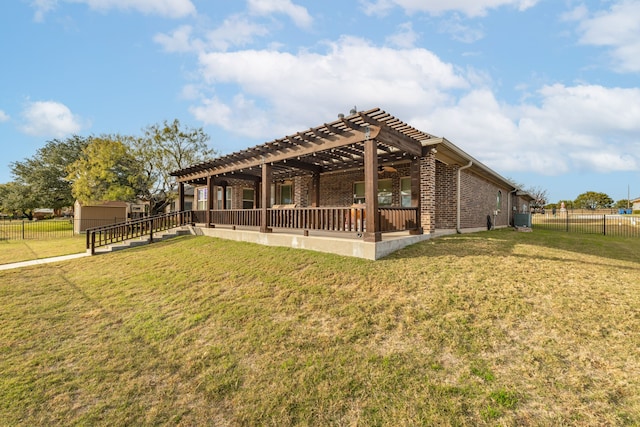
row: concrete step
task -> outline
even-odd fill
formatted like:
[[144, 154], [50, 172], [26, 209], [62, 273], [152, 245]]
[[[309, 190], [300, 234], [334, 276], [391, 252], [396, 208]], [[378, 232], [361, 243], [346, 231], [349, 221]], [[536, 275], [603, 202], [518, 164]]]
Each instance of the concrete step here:
[[[95, 253], [98, 254], [102, 254], [144, 245], [149, 244], [149, 235], [140, 237], [96, 248]], [[189, 235], [194, 234], [192, 228], [186, 226], [167, 230], [160, 232], [154, 233], [153, 242], [163, 241], [180, 236]]]

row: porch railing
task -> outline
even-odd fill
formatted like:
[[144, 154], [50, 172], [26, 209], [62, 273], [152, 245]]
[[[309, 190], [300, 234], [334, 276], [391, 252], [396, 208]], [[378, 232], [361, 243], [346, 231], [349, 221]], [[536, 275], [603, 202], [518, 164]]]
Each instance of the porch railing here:
[[86, 230], [86, 249], [91, 251], [91, 255], [95, 254], [95, 248], [121, 242], [130, 239], [149, 235], [152, 242], [154, 232], [162, 231], [188, 224], [193, 223], [192, 211], [184, 211], [182, 212], [174, 212], [166, 214], [134, 220], [119, 223], [105, 226], [91, 228]]
[[[295, 208], [267, 209], [269, 220], [269, 226], [274, 228], [340, 232], [366, 232], [365, 225], [366, 207], [321, 207], [319, 208]], [[380, 232], [388, 232], [414, 230], [419, 227], [419, 213], [417, 208], [386, 208], [378, 208]], [[209, 214], [209, 220], [210, 224], [218, 225], [256, 227], [261, 227], [261, 209], [231, 209], [229, 210], [212, 210]], [[206, 223], [207, 211], [193, 211], [193, 222]]]

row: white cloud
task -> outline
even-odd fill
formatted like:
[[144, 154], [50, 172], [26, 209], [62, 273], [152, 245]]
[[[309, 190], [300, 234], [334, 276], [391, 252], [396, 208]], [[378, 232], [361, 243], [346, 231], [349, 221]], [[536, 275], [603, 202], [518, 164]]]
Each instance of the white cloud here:
[[0, 110], [0, 123], [8, 121], [10, 118], [8, 114], [7, 114], [2, 110]]
[[[185, 87], [183, 97], [196, 101], [189, 111], [199, 120], [234, 134], [263, 141], [284, 136], [330, 120], [355, 105], [360, 109], [380, 107], [418, 128], [433, 134], [445, 136], [489, 166], [504, 173], [531, 171], [552, 175], [573, 171], [604, 172], [638, 170], [640, 166], [640, 148], [636, 137], [640, 132], [640, 89], [611, 88], [595, 85], [551, 85], [529, 90], [530, 95], [515, 105], [499, 101], [492, 89], [492, 80], [483, 70], [461, 69], [444, 62], [430, 51], [412, 46], [412, 38], [387, 39], [388, 44], [408, 46], [404, 48], [379, 46], [361, 38], [343, 37], [336, 41], [324, 43], [322, 51], [283, 52], [276, 49], [224, 51], [210, 51], [216, 47], [210, 41], [198, 54], [197, 78]], [[400, 26], [400, 34], [414, 31], [410, 25]]]
[[411, 22], [407, 22], [400, 25], [397, 32], [386, 39], [388, 44], [401, 48], [410, 48], [414, 47], [416, 42], [419, 38], [419, 34], [414, 31], [413, 27]]
[[435, 15], [447, 12], [460, 12], [470, 17], [485, 16], [488, 10], [504, 6], [512, 6], [522, 11], [534, 6], [540, 0], [431, 0], [427, 1], [423, 0], [361, 0], [360, 2], [366, 14], [386, 14], [392, 7], [397, 6], [403, 8], [407, 13], [424, 12]]
[[[295, 54], [273, 51], [210, 52], [199, 56], [202, 78], [209, 86], [228, 85], [240, 88], [241, 97], [226, 101], [220, 97], [206, 100], [193, 110], [201, 120], [247, 136], [257, 137], [268, 135], [275, 137], [304, 127], [321, 117], [331, 117], [352, 105], [373, 106], [381, 105], [395, 110], [411, 110], [416, 106], [423, 107], [444, 102], [448, 99], [447, 90], [465, 88], [469, 83], [451, 65], [441, 61], [431, 52], [419, 48], [398, 50], [374, 46], [364, 40], [355, 38], [344, 38], [329, 45], [326, 53], [302, 52]], [[269, 116], [246, 123], [240, 118], [251, 115], [255, 117]], [[226, 107], [235, 113], [230, 116], [219, 114]]]
[[35, 136], [43, 136], [60, 137], [79, 132], [83, 126], [80, 118], [72, 113], [68, 107], [61, 103], [53, 101], [35, 101], [28, 104], [21, 114], [24, 122], [21, 127], [23, 132]]
[[252, 22], [240, 15], [235, 15], [226, 19], [221, 26], [207, 33], [206, 37], [210, 46], [217, 50], [226, 50], [233, 46], [244, 46], [253, 42], [255, 36], [265, 36], [270, 32], [263, 26]]
[[640, 166], [640, 151], [635, 137], [640, 131], [640, 89], [607, 88], [600, 86], [573, 86], [553, 85], [541, 88], [538, 92], [538, 103], [515, 105], [500, 104], [489, 90], [474, 90], [464, 96], [456, 103], [439, 108], [420, 122], [421, 127], [437, 133], [448, 132], [445, 136], [487, 164], [502, 171], [518, 171], [528, 170], [550, 175], [574, 171], [608, 172], [638, 170]]
[[219, 51], [225, 51], [233, 47], [241, 47], [252, 43], [257, 36], [266, 36], [269, 32], [267, 28], [258, 24], [252, 22], [242, 15], [235, 15], [228, 18], [217, 28], [207, 32], [200, 38], [193, 36], [193, 28], [189, 25], [180, 26], [168, 34], [159, 33], [154, 36], [154, 41], [162, 46], [165, 51], [170, 52], [202, 52], [208, 49]]
[[281, 13], [287, 15], [299, 28], [310, 28], [313, 22], [313, 19], [306, 8], [292, 3], [291, 0], [248, 0], [248, 4], [250, 13], [258, 15], [270, 15], [274, 13]]
[[193, 28], [189, 25], [185, 25], [177, 28], [169, 34], [158, 33], [153, 38], [154, 41], [159, 44], [168, 52], [186, 52], [199, 50], [198, 42], [191, 39], [191, 36]]
[[78, 3], [85, 4], [92, 9], [102, 11], [107, 11], [112, 9], [129, 10], [134, 10], [146, 14], [154, 14], [171, 18], [179, 18], [196, 14], [196, 9], [191, 0], [33, 0], [31, 3], [36, 11], [34, 17], [35, 21], [42, 21], [46, 13], [56, 8], [58, 4], [63, 2], [70, 3]]
[[614, 3], [608, 11], [600, 12], [588, 18], [584, 8], [575, 9], [574, 14], [566, 17], [581, 20], [579, 27], [580, 36], [580, 43], [587, 45], [601, 46], [610, 48], [614, 63], [612, 67], [622, 72], [640, 72], [640, 2], [633, 0], [622, 0]]
[[484, 31], [479, 27], [474, 28], [468, 25], [463, 24], [458, 14], [453, 14], [453, 15], [439, 24], [439, 31], [446, 33], [451, 35], [453, 39], [464, 43], [472, 43], [484, 38]]

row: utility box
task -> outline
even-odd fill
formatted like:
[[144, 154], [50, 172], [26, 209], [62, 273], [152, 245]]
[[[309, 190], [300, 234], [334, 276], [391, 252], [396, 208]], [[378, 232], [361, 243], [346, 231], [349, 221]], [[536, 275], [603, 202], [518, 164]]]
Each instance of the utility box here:
[[517, 213], [515, 214], [514, 215], [514, 226], [517, 227], [526, 227], [530, 228], [531, 226], [531, 214], [529, 213]]

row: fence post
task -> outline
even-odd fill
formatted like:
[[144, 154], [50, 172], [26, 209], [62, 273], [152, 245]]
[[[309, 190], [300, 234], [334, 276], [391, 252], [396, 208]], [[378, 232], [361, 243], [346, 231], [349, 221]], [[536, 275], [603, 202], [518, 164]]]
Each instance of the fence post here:
[[95, 255], [95, 231], [92, 231], [91, 234], [91, 255]]
[[565, 211], [566, 223], [566, 232], [569, 232], [569, 215], [568, 210], [566, 213]]
[[150, 236], [149, 243], [153, 243], [153, 219], [151, 218], [148, 220], [149, 224]]
[[603, 235], [607, 236], [606, 235], [606, 215], [607, 214], [603, 215]]
[[25, 240], [25, 222], [23, 219], [22, 224], [22, 240]]

